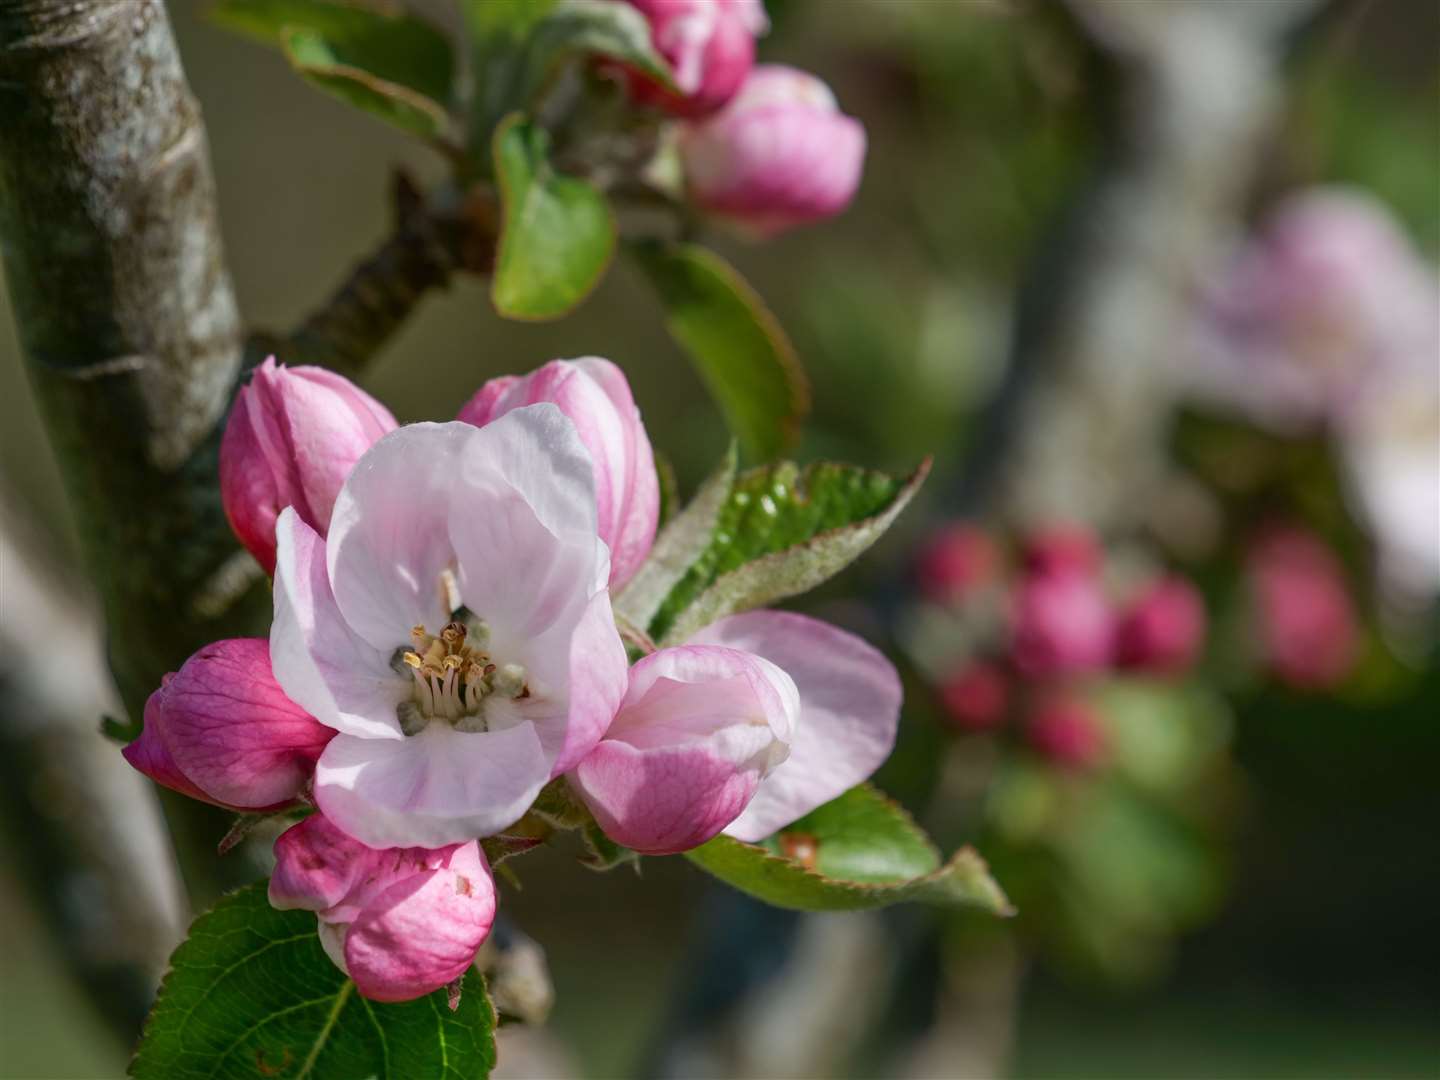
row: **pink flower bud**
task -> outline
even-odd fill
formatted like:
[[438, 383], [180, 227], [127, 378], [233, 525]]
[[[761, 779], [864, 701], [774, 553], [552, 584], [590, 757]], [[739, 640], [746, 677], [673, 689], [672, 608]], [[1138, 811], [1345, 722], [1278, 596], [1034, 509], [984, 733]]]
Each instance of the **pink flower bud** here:
[[749, 652], [718, 646], [683, 646], [652, 653], [631, 668], [628, 692], [606, 736], [572, 773], [570, 779], [606, 834], [619, 843], [650, 855], [685, 851], [709, 840], [742, 814], [764, 778], [787, 758], [801, 703], [794, 683], [779, 667]]
[[1093, 576], [1098, 574], [1102, 564], [1102, 553], [1097, 539], [1092, 531], [1080, 525], [1056, 524], [1032, 532], [1025, 539], [1023, 545], [1023, 561], [1027, 570], [1042, 575], [1070, 573]]
[[695, 118], [710, 114], [725, 105], [739, 91], [754, 63], [756, 37], [768, 31], [768, 21], [761, 0], [629, 0], [649, 20], [654, 47], [670, 65], [678, 94], [665, 88], [633, 69], [627, 69], [633, 96], [640, 101], [660, 108], [676, 116]]
[[651, 445], [622, 370], [606, 359], [588, 357], [575, 360], [554, 360], [526, 376], [507, 376], [488, 381], [459, 412], [458, 419], [482, 427], [517, 408], [544, 402], [553, 403], [572, 421], [594, 467], [599, 536], [611, 547], [610, 586], [617, 588], [627, 582], [648, 556], [658, 524], [659, 490]]
[[1023, 676], [1036, 679], [1081, 674], [1102, 670], [1110, 663], [1113, 627], [1111, 609], [1097, 578], [1078, 573], [1032, 575], [1022, 580], [1015, 594], [1012, 660]]
[[1206, 621], [1203, 601], [1194, 587], [1182, 578], [1170, 576], [1149, 583], [1124, 611], [1116, 630], [1115, 650], [1117, 663], [1124, 668], [1165, 674], [1182, 673], [1192, 665], [1203, 643]]
[[763, 237], [838, 214], [850, 203], [859, 185], [866, 145], [866, 134], [860, 122], [839, 112], [833, 93], [821, 80], [807, 73], [785, 66], [763, 65], [755, 68], [740, 91], [721, 112], [684, 130], [679, 141], [689, 194], [695, 204], [753, 234]]
[[920, 588], [925, 597], [935, 603], [945, 605], [958, 604], [975, 586], [994, 579], [998, 563], [998, 553], [990, 536], [981, 529], [965, 523], [954, 523], [937, 532], [921, 550], [916, 563], [916, 574]]
[[272, 356], [255, 370], [249, 384], [238, 393], [222, 440], [219, 468], [222, 502], [233, 531], [270, 575], [275, 571], [275, 522], [285, 506], [294, 506], [298, 515], [322, 536], [327, 532], [336, 496], [355, 463], [368, 448], [398, 425], [387, 409], [348, 380], [322, 368], [307, 366], [289, 368], [276, 364]]
[[1260, 642], [1268, 666], [1281, 681], [1299, 689], [1323, 689], [1336, 685], [1350, 672], [1358, 653], [1358, 635], [1355, 614], [1341, 565], [1330, 550], [1314, 535], [1293, 528], [1269, 532], [1254, 545], [1249, 558], [1249, 570], [1257, 604]]
[[993, 662], [977, 661], [963, 668], [940, 686], [940, 697], [948, 718], [959, 730], [973, 732], [992, 730], [1003, 723], [1010, 698], [1009, 680], [1001, 666]]
[[1108, 751], [1106, 734], [1103, 721], [1094, 708], [1081, 699], [1067, 695], [1055, 695], [1044, 700], [1031, 716], [1027, 728], [1027, 737], [1032, 747], [1046, 758], [1063, 767], [1080, 771], [1092, 770], [1104, 762]]
[[309, 782], [319, 755], [335, 734], [286, 697], [272, 675], [268, 643], [262, 639], [228, 639], [200, 649], [175, 674], [168, 675], [146, 703], [143, 734], [122, 751], [130, 764], [157, 782], [198, 799], [237, 810], [270, 809], [294, 802]]
[[332, 961], [353, 979], [363, 997], [382, 1002], [404, 1001], [423, 996], [464, 975], [487, 936], [495, 918], [496, 892], [486, 858], [476, 841], [438, 848], [369, 848], [347, 835], [318, 812], [284, 832], [275, 843], [276, 866], [269, 885], [269, 900], [275, 908], [316, 911], [321, 941]]

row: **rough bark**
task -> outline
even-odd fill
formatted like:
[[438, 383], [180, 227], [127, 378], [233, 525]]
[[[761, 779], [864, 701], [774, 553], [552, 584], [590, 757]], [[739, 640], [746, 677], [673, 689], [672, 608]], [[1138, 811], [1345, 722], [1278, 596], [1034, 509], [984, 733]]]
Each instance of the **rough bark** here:
[[138, 717], [146, 695], [199, 644], [255, 627], [269, 609], [266, 591], [226, 528], [214, 479], [218, 433], [242, 360], [240, 325], [220, 240], [206, 138], [197, 103], [188, 90], [165, 10], [158, 0], [0, 0], [0, 244], [22, 349], [67, 485], [90, 572], [101, 593], [109, 634], [109, 659], [131, 717]]

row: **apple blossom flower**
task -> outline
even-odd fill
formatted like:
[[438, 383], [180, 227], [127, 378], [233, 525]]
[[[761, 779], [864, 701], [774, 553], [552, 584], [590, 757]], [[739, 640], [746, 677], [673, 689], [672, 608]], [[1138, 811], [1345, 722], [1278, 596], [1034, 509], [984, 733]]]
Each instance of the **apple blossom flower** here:
[[1192, 665], [1203, 642], [1206, 621], [1203, 601], [1190, 583], [1177, 576], [1166, 576], [1147, 584], [1122, 612], [1115, 631], [1115, 659], [1120, 667], [1163, 674], [1175, 674], [1185, 671]]
[[982, 660], [968, 664], [940, 684], [939, 693], [946, 716], [959, 730], [973, 732], [992, 730], [1003, 723], [1011, 695], [1009, 679], [1003, 668], [997, 663]]
[[1100, 716], [1088, 702], [1069, 694], [1057, 694], [1044, 699], [1030, 716], [1026, 730], [1028, 741], [1042, 756], [1065, 768], [1083, 771], [1092, 769], [1103, 763], [1108, 751], [1105, 727]]
[[619, 843], [651, 855], [684, 851], [707, 841], [737, 817], [753, 797], [760, 783], [787, 757], [800, 706], [798, 691], [789, 676], [769, 661], [738, 649], [694, 645], [663, 649], [641, 659], [631, 669], [628, 691], [605, 737], [572, 773], [574, 785], [607, 835]]
[[727, 103], [741, 87], [754, 64], [755, 38], [767, 32], [769, 25], [761, 0], [628, 0], [650, 22], [652, 44], [671, 66], [677, 94], [632, 69], [626, 69], [635, 99], [656, 106], [676, 116], [699, 117], [713, 112]]
[[841, 113], [831, 90], [815, 76], [783, 65], [756, 66], [742, 88], [724, 109], [703, 121], [685, 126], [678, 141], [690, 199], [698, 206], [749, 233], [763, 237], [838, 214], [850, 203], [859, 185], [866, 145], [865, 130], [859, 121]]
[[223, 507], [236, 536], [272, 576], [275, 564], [275, 523], [282, 509], [292, 505], [302, 520], [323, 537], [327, 531], [337, 493], [357, 460], [376, 440], [396, 428], [396, 421], [384, 406], [340, 375], [318, 367], [277, 365], [271, 356], [254, 371], [250, 383], [239, 391], [227, 422], [220, 449], [219, 475]]
[[1351, 671], [1358, 654], [1358, 628], [1343, 569], [1334, 554], [1314, 535], [1296, 528], [1278, 528], [1263, 534], [1248, 553], [1248, 571], [1255, 594], [1259, 640], [1264, 661], [1280, 681], [1299, 689], [1324, 689], [1336, 685]]
[[901, 699], [900, 679], [887, 658], [859, 638], [814, 619], [787, 612], [755, 611], [720, 619], [680, 646], [655, 653], [635, 664], [625, 700], [607, 736], [571, 775], [572, 783], [608, 834], [619, 842], [653, 854], [685, 850], [721, 832], [749, 843], [763, 839], [869, 777], [893, 748]]
[[272, 675], [268, 645], [264, 639], [229, 639], [204, 647], [187, 660], [178, 672], [168, 675], [146, 703], [142, 735], [121, 751], [132, 766], [159, 783], [189, 796], [236, 810], [274, 809], [292, 803], [308, 785], [317, 759], [335, 733], [289, 700]]
[[971, 524], [957, 521], [936, 532], [922, 548], [916, 561], [916, 575], [921, 592], [934, 603], [949, 605], [957, 604], [975, 587], [995, 577], [999, 559], [994, 542], [985, 531]]
[[490, 931], [496, 912], [496, 892], [487, 860], [476, 841], [430, 849], [420, 847], [375, 849], [365, 846], [318, 813], [289, 828], [275, 842], [276, 867], [269, 883], [269, 899], [274, 908], [316, 911], [320, 941], [331, 960], [353, 980], [362, 996], [384, 1003], [421, 997], [464, 975]]
[[522, 816], [546, 782], [574, 767], [601, 738], [626, 690], [626, 657], [610, 611], [608, 552], [596, 532], [595, 482], [590, 458], [572, 422], [552, 403], [517, 409], [480, 428], [461, 422], [407, 425], [384, 437], [360, 459], [338, 495], [328, 536], [323, 538], [290, 507], [279, 518], [274, 622], [269, 642], [275, 677], [290, 698], [336, 732], [315, 767], [314, 799], [333, 825], [372, 847], [440, 847], [496, 833]]
[[1337, 188], [1305, 190], [1282, 201], [1267, 218], [1261, 230], [1215, 275], [1196, 327], [1194, 351], [1180, 371], [1194, 397], [1238, 411], [1259, 424], [1287, 434], [1322, 426], [1343, 427], [1354, 408], [1393, 367], [1420, 356], [1433, 373], [1440, 295], [1434, 272], [1416, 253], [1386, 207], [1364, 191]]
[[599, 536], [611, 549], [610, 587], [616, 590], [630, 579], [648, 555], [654, 539], [659, 515], [659, 486], [651, 445], [623, 372], [607, 359], [587, 357], [574, 360], [553, 360], [526, 376], [506, 376], [488, 381], [459, 412], [458, 419], [480, 427], [520, 407], [545, 402], [554, 403], [573, 423], [594, 464]]
[[1110, 605], [1098, 577], [1090, 573], [1070, 570], [1028, 574], [1022, 578], [1015, 589], [1011, 657], [1018, 671], [1030, 679], [1077, 675], [1107, 668], [1111, 658], [1113, 626]]

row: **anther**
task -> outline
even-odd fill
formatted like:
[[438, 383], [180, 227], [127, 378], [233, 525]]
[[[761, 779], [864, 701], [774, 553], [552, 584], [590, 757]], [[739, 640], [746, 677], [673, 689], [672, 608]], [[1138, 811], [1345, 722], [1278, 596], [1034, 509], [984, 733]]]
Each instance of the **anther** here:
[[402, 658], [405, 664], [414, 669], [421, 669], [423, 662], [421, 656], [413, 651], [405, 651]]

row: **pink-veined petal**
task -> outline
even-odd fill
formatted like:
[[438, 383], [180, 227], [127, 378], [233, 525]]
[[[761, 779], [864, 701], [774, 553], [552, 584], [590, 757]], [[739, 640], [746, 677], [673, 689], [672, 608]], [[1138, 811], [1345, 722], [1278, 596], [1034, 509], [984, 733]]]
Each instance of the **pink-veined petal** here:
[[371, 847], [438, 847], [494, 834], [521, 818], [550, 776], [550, 762], [531, 723], [482, 733], [457, 732], [442, 721], [433, 721], [422, 731], [399, 742], [339, 736], [330, 742], [317, 764], [314, 795], [321, 810], [342, 830]]
[[[410, 627], [423, 623], [433, 632], [450, 620], [451, 608], [442, 585], [442, 574], [455, 561], [447, 525], [454, 503], [463, 497], [460, 483], [469, 458], [486, 450], [473, 444], [478, 431], [467, 423], [410, 424], [382, 438], [357, 463], [336, 500], [327, 541], [327, 568], [337, 607], [353, 631], [387, 656], [397, 647], [408, 646]], [[488, 515], [492, 508], [482, 505], [477, 512]]]
[[196, 652], [162, 690], [165, 719], [163, 735], [176, 766], [214, 801], [235, 807], [260, 808], [286, 803], [297, 797], [308, 782], [316, 760], [334, 733], [287, 697], [272, 676], [268, 644], [263, 638], [221, 640]]
[[514, 654], [526, 641], [557, 625], [577, 622], [593, 594], [604, 586], [609, 570], [605, 547], [597, 538], [595, 488], [590, 457], [572, 422], [553, 404], [543, 403], [514, 410], [482, 428], [457, 423], [452, 426], [471, 433], [464, 460], [453, 481], [449, 502], [448, 537], [457, 558], [459, 586], [464, 603], [488, 622], [496, 655]]
[[887, 757], [894, 744], [902, 695], [900, 680], [892, 664], [880, 652], [856, 636], [806, 616], [786, 612], [756, 611], [728, 617], [702, 630], [690, 640], [748, 650], [775, 663], [794, 680], [800, 695], [800, 719], [788, 759], [767, 777], [743, 813], [724, 832], [748, 843], [761, 840], [869, 777]]
[[406, 1001], [431, 992], [465, 974], [493, 925], [497, 898], [488, 865], [477, 843], [469, 842], [447, 854], [440, 867], [393, 884], [370, 900], [359, 912], [345, 936], [344, 951], [346, 968], [364, 997], [378, 1001]]
[[685, 850], [713, 837], [742, 810], [762, 778], [784, 760], [801, 705], [793, 682], [781, 669], [757, 655], [729, 648], [684, 646], [654, 653], [634, 665], [625, 701], [606, 736], [572, 773], [573, 782], [607, 834], [619, 842], [652, 855]]
[[346, 734], [366, 738], [397, 740], [403, 737], [394, 709], [411, 693], [409, 685], [389, 667], [391, 653], [376, 649], [349, 628], [334, 601], [326, 568], [325, 542], [288, 507], [277, 524], [277, 569], [274, 592], [275, 614], [270, 637], [270, 655], [274, 676], [286, 695], [324, 724]]

